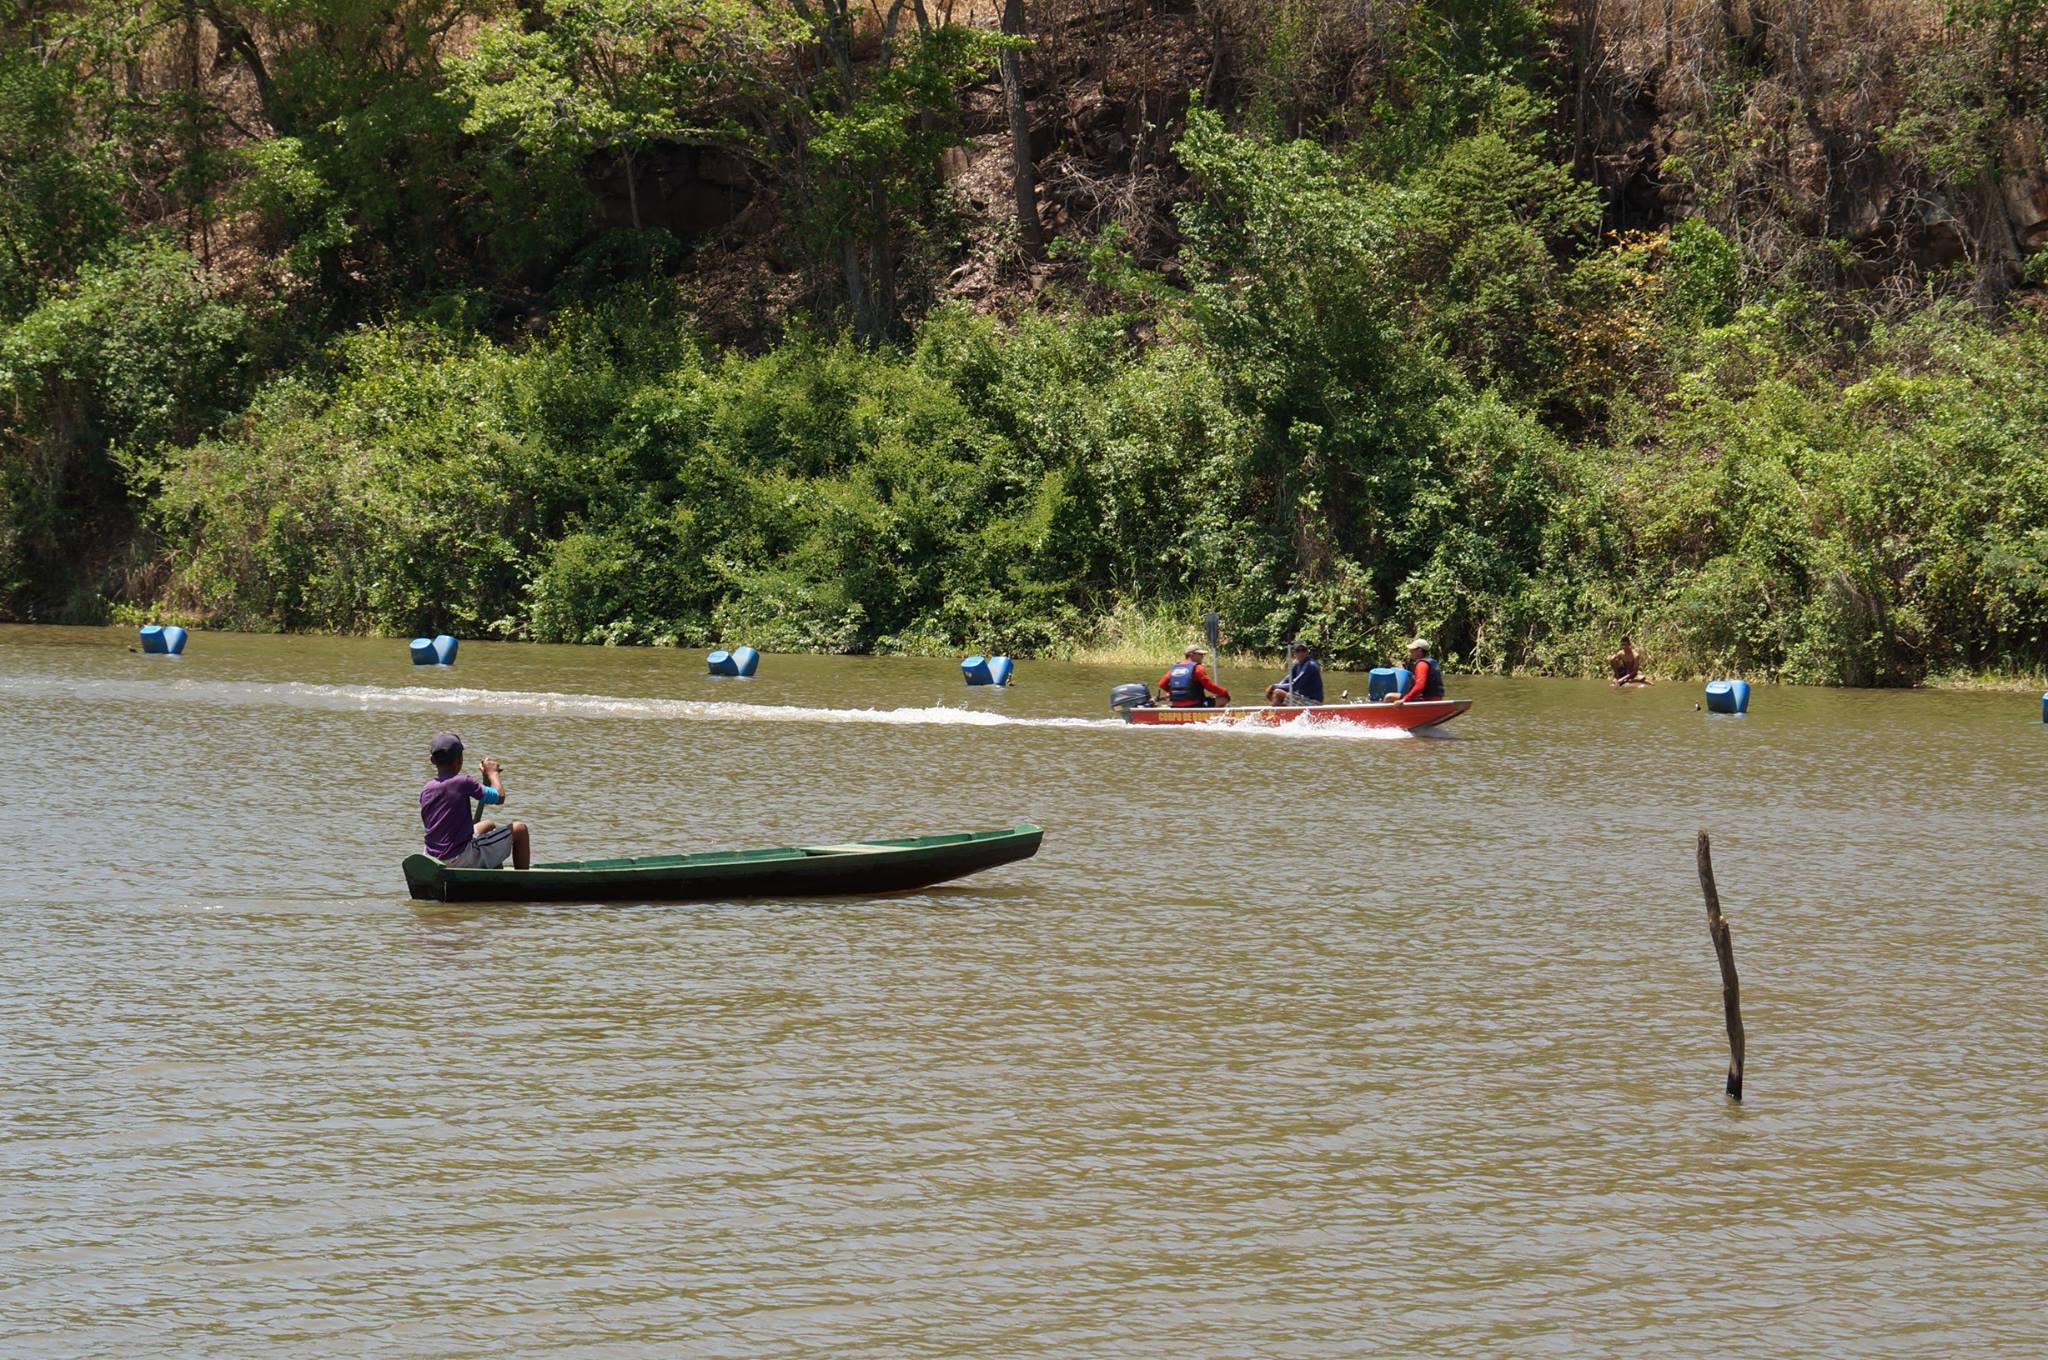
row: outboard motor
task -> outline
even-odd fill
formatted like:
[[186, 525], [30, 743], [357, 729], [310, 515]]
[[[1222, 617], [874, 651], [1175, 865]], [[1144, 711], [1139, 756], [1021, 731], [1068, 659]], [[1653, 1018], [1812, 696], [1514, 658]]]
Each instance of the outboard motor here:
[[1110, 708], [1114, 711], [1128, 715], [1128, 709], [1139, 706], [1149, 706], [1152, 701], [1151, 691], [1146, 684], [1133, 682], [1114, 686], [1110, 695]]

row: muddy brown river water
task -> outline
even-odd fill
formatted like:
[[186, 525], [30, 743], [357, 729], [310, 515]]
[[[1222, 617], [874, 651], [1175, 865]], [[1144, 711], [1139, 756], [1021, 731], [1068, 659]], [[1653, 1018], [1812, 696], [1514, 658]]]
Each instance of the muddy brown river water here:
[[[1010, 692], [967, 691], [953, 661], [767, 657], [751, 682], [707, 678], [701, 653], [466, 644], [451, 671], [413, 669], [402, 641], [194, 635], [183, 658], [132, 655], [123, 630], [0, 629], [0, 1356], [79, 1356], [2038, 1356], [2048, 1353], [2048, 730], [2032, 695], [1758, 690], [1746, 718], [1695, 713], [1698, 686], [1453, 678], [1476, 707], [1435, 737], [1126, 729], [1104, 707], [1123, 671], [1027, 662]], [[408, 901], [397, 864], [414, 847], [426, 740], [444, 726], [497, 757], [541, 859], [745, 847], [1042, 822], [1041, 856], [940, 890], [879, 900], [676, 906], [452, 906]], [[1725, 1101], [1719, 983], [1691, 858], [1695, 829], [1711, 830], [1750, 1026], [1747, 1103]]]

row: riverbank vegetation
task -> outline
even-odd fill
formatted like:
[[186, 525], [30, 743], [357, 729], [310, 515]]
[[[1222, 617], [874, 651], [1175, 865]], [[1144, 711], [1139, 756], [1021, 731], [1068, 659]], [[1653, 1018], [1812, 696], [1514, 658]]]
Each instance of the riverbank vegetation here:
[[388, 0], [99, 6], [86, 0], [7, 19], [0, 79], [0, 612], [71, 621], [154, 607], [223, 626], [661, 644], [743, 639], [773, 650], [1162, 654], [1212, 607], [1245, 650], [1308, 634], [1336, 661], [1374, 661], [1420, 630], [1460, 667], [1587, 672], [1628, 630], [1666, 673], [1730, 670], [1818, 683], [1899, 684], [1962, 671], [2028, 673], [2048, 665], [2048, 342], [2037, 303], [2048, 209], [2041, 123], [2044, 36], [2025, 9], [1802, 4], [1543, 8], [1500, 0], [1358, 9], [1338, 1], [847, 6], [838, 0]]

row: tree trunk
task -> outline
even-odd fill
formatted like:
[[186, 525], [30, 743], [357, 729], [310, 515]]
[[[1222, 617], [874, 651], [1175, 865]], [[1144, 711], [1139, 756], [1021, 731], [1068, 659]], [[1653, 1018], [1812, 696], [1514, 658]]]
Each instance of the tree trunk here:
[[841, 263], [856, 336], [872, 344], [878, 337], [867, 271], [863, 268], [858, 237], [849, 231], [840, 241]]
[[1742, 1098], [1747, 1033], [1741, 1019], [1739, 983], [1735, 968], [1729, 927], [1722, 914], [1711, 862], [1710, 843], [1707, 832], [1700, 830], [1696, 844], [1696, 865], [1705, 901], [1711, 938], [1714, 945], [1723, 982], [1724, 1015], [1730, 1048], [1730, 1058], [1725, 1089], [1727, 1094], [1739, 1103]]
[[187, 130], [189, 134], [187, 202], [187, 244], [189, 249], [195, 228], [199, 242], [199, 255], [203, 264], [211, 266], [210, 207], [208, 200], [208, 151], [203, 116], [204, 94], [201, 74], [199, 12], [194, 0], [187, 0], [184, 10], [183, 54], [189, 103], [186, 110]]
[[208, 3], [202, 10], [221, 38], [242, 60], [249, 70], [265, 120], [276, 134], [287, 136], [296, 135], [295, 119], [280, 98], [259, 47], [247, 27], [226, 17], [217, 4]]
[[[1037, 214], [1035, 188], [1035, 169], [1030, 150], [1030, 119], [1027, 105], [1021, 51], [1006, 46], [1000, 57], [1001, 78], [1005, 94], [1012, 145], [1013, 187], [1020, 243], [1028, 255], [1036, 256], [1042, 248], [1043, 238]], [[1008, 37], [1022, 37], [1024, 30], [1023, 0], [1005, 0], [1001, 23], [1002, 31]]]
[[1573, 123], [1573, 164], [1575, 172], [1583, 178], [1592, 179], [1589, 157], [1589, 107], [1592, 82], [1598, 66], [1600, 0], [1578, 0], [1575, 29], [1575, 77]]
[[624, 174], [629, 204], [629, 218], [632, 229], [637, 233], [642, 227], [641, 217], [638, 204], [635, 161], [630, 149], [622, 146], [620, 150], [620, 158]]
[[869, 288], [872, 323], [869, 340], [878, 344], [893, 338], [896, 330], [896, 265], [887, 190], [878, 183], [871, 194], [874, 228], [870, 243]]

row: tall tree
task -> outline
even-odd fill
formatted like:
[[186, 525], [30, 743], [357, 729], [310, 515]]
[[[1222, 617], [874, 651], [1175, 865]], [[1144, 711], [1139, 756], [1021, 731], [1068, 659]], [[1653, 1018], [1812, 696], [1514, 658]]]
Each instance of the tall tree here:
[[707, 140], [715, 136], [703, 104], [708, 91], [759, 63], [759, 52], [775, 35], [759, 11], [725, 0], [537, 0], [520, 19], [486, 26], [468, 55], [451, 63], [458, 90], [469, 100], [463, 128], [473, 134], [502, 136], [538, 160], [575, 161], [599, 152], [616, 157], [624, 179], [632, 227], [641, 227], [637, 158], [651, 142]]
[[[959, 83], [988, 70], [993, 54], [988, 36], [954, 24], [931, 25], [921, 5], [895, 0], [879, 13], [878, 48], [874, 59], [858, 64], [854, 57], [855, 0], [789, 0], [820, 57], [812, 69], [799, 60], [786, 127], [794, 142], [785, 161], [812, 248], [837, 256], [857, 335], [874, 343], [897, 333], [899, 236], [923, 229], [936, 198], [939, 154], [956, 141]], [[919, 26], [907, 36], [899, 31], [906, 12], [916, 16]]]
[[119, 206], [113, 193], [112, 152], [81, 119], [78, 68], [70, 62], [45, 60], [19, 46], [0, 51], [0, 318], [9, 320], [32, 307], [50, 283], [67, 276], [119, 227]]
[[1026, 251], [1035, 255], [1042, 247], [1043, 239], [1036, 207], [1035, 167], [1031, 153], [1031, 132], [1021, 49], [1025, 29], [1023, 0], [1005, 0], [1001, 18], [1002, 33], [1007, 40], [1001, 49], [1000, 66], [1010, 130], [1013, 171], [1013, 187], [1020, 243]]

